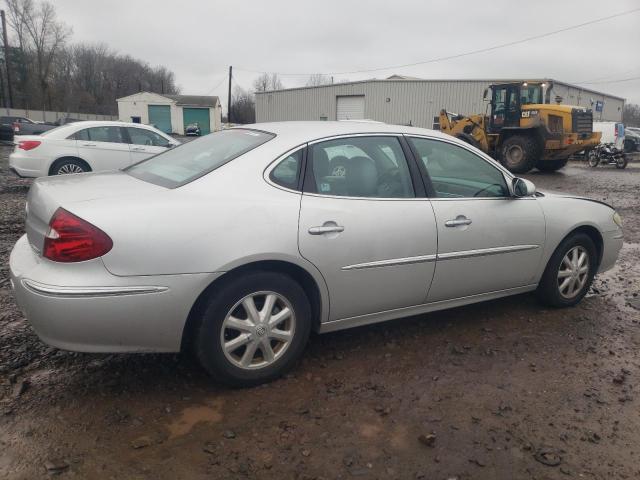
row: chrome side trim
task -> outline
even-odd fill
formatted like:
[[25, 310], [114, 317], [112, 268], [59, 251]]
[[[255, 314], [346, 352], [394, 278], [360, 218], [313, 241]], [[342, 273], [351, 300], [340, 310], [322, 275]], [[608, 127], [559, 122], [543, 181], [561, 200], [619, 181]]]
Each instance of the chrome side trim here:
[[49, 296], [78, 298], [93, 297], [119, 296], [145, 294], [160, 293], [168, 290], [168, 287], [160, 286], [140, 286], [106, 287], [69, 287], [55, 286], [44, 284], [28, 279], [23, 279], [22, 283], [25, 288], [35, 293]]
[[539, 248], [539, 245], [513, 245], [515, 246], [496, 247], [472, 250], [454, 252], [438, 254], [437, 256], [437, 260], [445, 260], [469, 258], [476, 257], [493, 255], [530, 250]]
[[402, 258], [383, 260], [350, 265], [341, 267], [341, 270], [355, 270], [372, 268], [402, 265], [431, 262], [436, 261], [437, 255], [433, 254], [431, 255], [426, 255]]
[[495, 247], [482, 249], [452, 252], [448, 253], [417, 256], [413, 257], [398, 258], [354, 264], [341, 267], [343, 271], [402, 265], [431, 262], [439, 260], [446, 260], [468, 258], [493, 255], [530, 250], [539, 248], [539, 245], [514, 245], [516, 246]]
[[524, 286], [478, 294], [453, 299], [434, 302], [358, 316], [340, 319], [321, 323], [319, 327], [319, 333], [325, 333], [360, 326], [367, 325], [422, 314], [480, 302], [532, 291], [537, 288], [537, 284], [532, 284]]

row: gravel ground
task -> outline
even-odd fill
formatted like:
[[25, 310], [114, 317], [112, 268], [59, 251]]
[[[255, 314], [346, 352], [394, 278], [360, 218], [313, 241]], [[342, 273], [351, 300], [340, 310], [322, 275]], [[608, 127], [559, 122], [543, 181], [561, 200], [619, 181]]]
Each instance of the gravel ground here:
[[[591, 196], [612, 203], [625, 218], [625, 245], [616, 268], [596, 278], [592, 292], [578, 307], [562, 310], [542, 309], [530, 294], [312, 338], [301, 364], [285, 378], [259, 388], [237, 391], [216, 385], [185, 355], [92, 355], [59, 351], [41, 344], [16, 306], [7, 282], [0, 285], [0, 478], [30, 479], [59, 474], [63, 477], [102, 479], [210, 479], [330, 479], [358, 477], [374, 479], [472, 479], [640, 478], [640, 357], [640, 313], [634, 307], [640, 287], [640, 166], [636, 163], [621, 171], [611, 167], [589, 168], [575, 162], [559, 173], [527, 175], [541, 188]], [[9, 250], [23, 232], [24, 202], [30, 182], [7, 175], [7, 147], [0, 148], [0, 281], [7, 278]]]

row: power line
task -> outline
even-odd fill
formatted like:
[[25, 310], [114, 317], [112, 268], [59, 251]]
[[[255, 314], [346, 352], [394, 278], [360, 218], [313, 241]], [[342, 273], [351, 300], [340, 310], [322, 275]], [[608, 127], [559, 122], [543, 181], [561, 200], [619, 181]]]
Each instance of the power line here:
[[603, 81], [591, 82], [574, 82], [576, 83], [580, 83], [589, 85], [598, 84], [620, 83], [629, 81], [640, 80], [640, 76], [635, 76], [637, 77], [631, 77], [622, 79], [612, 80]]
[[[461, 53], [447, 56], [439, 57], [417, 62], [376, 68], [350, 71], [336, 72], [325, 72], [324, 75], [343, 75], [374, 72], [415, 66], [439, 62], [487, 52], [539, 39], [560, 33], [580, 28], [597, 23], [603, 22], [615, 18], [635, 13], [640, 11], [640, 7], [615, 14], [594, 19], [589, 21], [548, 32], [493, 46]], [[270, 73], [277, 73], [282, 76], [307, 76], [317, 74], [323, 72], [300, 73], [267, 72]], [[250, 73], [266, 73], [266, 70], [259, 71], [236, 67], [236, 69]]]
[[210, 89], [205, 95], [206, 96], [213, 92], [214, 91], [227, 79], [228, 75], [226, 74], [225, 74], [220, 81], [220, 82]]

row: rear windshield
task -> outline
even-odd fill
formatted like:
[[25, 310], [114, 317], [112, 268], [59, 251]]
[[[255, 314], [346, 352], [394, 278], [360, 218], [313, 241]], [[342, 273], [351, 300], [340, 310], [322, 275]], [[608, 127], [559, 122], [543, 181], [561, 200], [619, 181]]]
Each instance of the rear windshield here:
[[231, 129], [209, 134], [199, 139], [174, 148], [125, 169], [128, 174], [145, 181], [169, 188], [175, 188], [190, 182], [214, 170], [224, 164], [252, 150], [273, 138], [274, 134], [255, 130], [243, 129]]

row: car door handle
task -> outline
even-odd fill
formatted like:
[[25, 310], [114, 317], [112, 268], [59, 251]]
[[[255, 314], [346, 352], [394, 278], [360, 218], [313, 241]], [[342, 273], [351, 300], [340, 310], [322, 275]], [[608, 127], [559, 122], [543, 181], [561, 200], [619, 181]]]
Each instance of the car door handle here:
[[329, 226], [317, 226], [309, 228], [308, 232], [312, 235], [321, 235], [327, 233], [339, 233], [344, 231], [344, 227], [337, 225], [331, 225]]
[[91, 147], [95, 147], [96, 145], [97, 144], [89, 143], [85, 143], [81, 144], [82, 146]]
[[462, 215], [458, 215], [455, 219], [445, 221], [445, 226], [448, 227], [453, 227], [469, 225], [472, 223], [472, 220]]
[[145, 151], [145, 148], [143, 147], [132, 147], [131, 150], [134, 151]]

